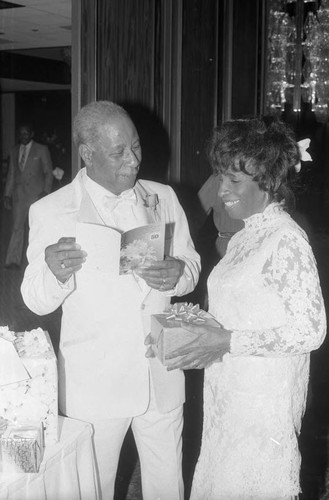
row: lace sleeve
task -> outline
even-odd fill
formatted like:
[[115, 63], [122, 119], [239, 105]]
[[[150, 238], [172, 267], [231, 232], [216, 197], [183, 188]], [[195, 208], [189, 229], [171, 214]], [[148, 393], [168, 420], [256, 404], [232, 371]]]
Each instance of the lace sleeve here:
[[276, 249], [266, 261], [262, 270], [265, 286], [271, 287], [278, 295], [283, 302], [286, 313], [286, 324], [277, 328], [263, 330], [233, 331], [231, 341], [231, 354], [236, 355], [254, 355], [279, 357], [307, 353], [319, 347], [323, 341], [326, 331], [326, 318], [324, 306], [315, 259], [308, 243], [299, 234], [291, 233], [281, 237]]

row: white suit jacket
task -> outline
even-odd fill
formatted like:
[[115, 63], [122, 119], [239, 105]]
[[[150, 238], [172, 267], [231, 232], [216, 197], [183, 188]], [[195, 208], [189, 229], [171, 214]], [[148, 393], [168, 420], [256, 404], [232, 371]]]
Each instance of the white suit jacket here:
[[[152, 382], [158, 408], [162, 412], [168, 412], [184, 403], [184, 373], [179, 370], [168, 372], [157, 359], [148, 360], [145, 356], [146, 348], [144, 344], [145, 337], [150, 331], [150, 314], [162, 312], [170, 302], [170, 294], [150, 289], [142, 279], [142, 287], [132, 275], [115, 276], [110, 274], [95, 273], [93, 289], [97, 289], [97, 301], [92, 289], [83, 289], [79, 284], [78, 276], [67, 286], [60, 285], [45, 263], [45, 248], [64, 236], [75, 236], [77, 222], [100, 222], [87, 194], [82, 180], [84, 168], [70, 184], [33, 204], [30, 210], [30, 230], [27, 266], [21, 288], [23, 299], [31, 310], [40, 315], [48, 314], [61, 306], [63, 310], [59, 356], [59, 401], [61, 411], [68, 416], [92, 421], [96, 419], [131, 416], [144, 413], [148, 407]], [[172, 188], [152, 181], [138, 181], [135, 186], [138, 202], [142, 204], [145, 193], [157, 194], [164, 207], [161, 216], [166, 224], [166, 254], [182, 259], [185, 263], [184, 273], [172, 294], [180, 296], [191, 292], [196, 286], [200, 269], [200, 260], [191, 239], [185, 214]]]

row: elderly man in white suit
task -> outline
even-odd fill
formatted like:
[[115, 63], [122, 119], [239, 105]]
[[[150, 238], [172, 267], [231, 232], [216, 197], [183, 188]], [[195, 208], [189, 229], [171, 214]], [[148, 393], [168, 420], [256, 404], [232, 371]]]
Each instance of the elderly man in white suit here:
[[[35, 203], [30, 210], [30, 230], [27, 267], [21, 289], [24, 301], [31, 310], [40, 315], [47, 314], [61, 306], [63, 311], [59, 357], [59, 374], [60, 410], [67, 416], [88, 421], [93, 424], [96, 457], [103, 500], [113, 499], [116, 472], [121, 448], [127, 430], [131, 425], [140, 458], [143, 496], [144, 500], [183, 500], [183, 485], [181, 464], [184, 391], [184, 373], [179, 370], [169, 372], [155, 359], [146, 359], [145, 337], [150, 333], [150, 314], [163, 312], [170, 302], [170, 296], [182, 296], [192, 291], [197, 284], [200, 268], [200, 260], [191, 239], [185, 214], [172, 188], [156, 182], [136, 180], [141, 161], [141, 148], [137, 131], [130, 117], [122, 107], [107, 101], [97, 101], [81, 109], [74, 121], [74, 139], [85, 165], [70, 184]], [[79, 275], [89, 257], [76, 239], [78, 222], [86, 222], [109, 226], [124, 231], [161, 220], [165, 225], [165, 258], [139, 270], [137, 274], [124, 275], [95, 271], [88, 287], [80, 286]]]

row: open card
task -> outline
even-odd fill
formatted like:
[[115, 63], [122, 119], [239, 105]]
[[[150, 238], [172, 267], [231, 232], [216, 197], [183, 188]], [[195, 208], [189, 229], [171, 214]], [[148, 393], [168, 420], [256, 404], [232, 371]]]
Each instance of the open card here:
[[163, 260], [164, 256], [164, 242], [165, 228], [164, 224], [151, 224], [138, 227], [122, 233], [115, 229], [109, 227], [96, 224], [79, 222], [77, 225], [76, 234], [76, 241], [87, 254], [86, 262], [82, 266], [81, 272], [99, 271], [105, 273], [124, 274], [128, 274], [132, 272], [140, 266], [146, 266], [153, 261], [158, 260]]

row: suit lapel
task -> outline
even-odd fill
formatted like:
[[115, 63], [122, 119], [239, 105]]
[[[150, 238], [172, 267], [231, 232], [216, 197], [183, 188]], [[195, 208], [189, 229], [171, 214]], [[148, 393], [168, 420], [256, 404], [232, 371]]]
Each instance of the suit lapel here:
[[104, 225], [104, 224], [93, 203], [84, 185], [83, 175], [85, 174], [84, 170], [80, 170], [73, 182], [75, 190], [80, 201], [78, 208], [77, 219], [78, 222], [82, 222], [98, 224]]
[[78, 214], [78, 221], [81, 222], [91, 223], [105, 225], [98, 213], [87, 191], [83, 187], [82, 192], [82, 197], [80, 206]]

